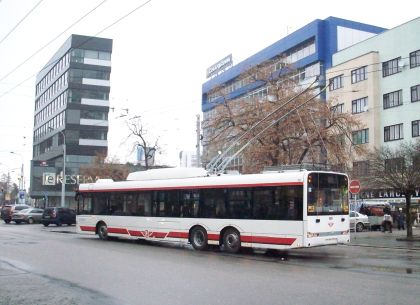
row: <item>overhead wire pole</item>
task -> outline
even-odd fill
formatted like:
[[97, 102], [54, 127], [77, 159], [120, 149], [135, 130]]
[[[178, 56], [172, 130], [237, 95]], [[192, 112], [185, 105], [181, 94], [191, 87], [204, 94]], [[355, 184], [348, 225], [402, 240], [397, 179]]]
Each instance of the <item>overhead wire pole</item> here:
[[[20, 176], [19, 189], [19, 191], [24, 191], [25, 189], [24, 172], [24, 158], [22, 154], [14, 152], [15, 151], [10, 151], [11, 154], [19, 155], [20, 156], [22, 160]], [[19, 195], [19, 199], [21, 202], [20, 193]]]
[[253, 125], [251, 128], [246, 131], [237, 139], [222, 153], [218, 155], [210, 161], [206, 168], [209, 173], [214, 172], [225, 157], [235, 146], [239, 145], [243, 138], [257, 127], [263, 122], [271, 116], [278, 112], [282, 108], [286, 106], [294, 100], [303, 94], [310, 90], [313, 85], [318, 82], [319, 78], [317, 77], [309, 86], [279, 106], [268, 114], [263, 118]]
[[324, 91], [325, 91], [327, 87], [328, 89], [329, 83], [318, 93], [299, 105], [295, 107], [279, 118], [275, 120], [270, 124], [267, 126], [251, 139], [245, 144], [235, 153], [231, 156], [223, 160], [218, 167], [215, 168], [216, 173], [224, 171], [228, 164], [238, 155], [246, 148], [262, 135], [268, 128], [270, 128], [288, 116], [295, 111], [296, 111], [301, 108], [309, 102], [320, 95]]

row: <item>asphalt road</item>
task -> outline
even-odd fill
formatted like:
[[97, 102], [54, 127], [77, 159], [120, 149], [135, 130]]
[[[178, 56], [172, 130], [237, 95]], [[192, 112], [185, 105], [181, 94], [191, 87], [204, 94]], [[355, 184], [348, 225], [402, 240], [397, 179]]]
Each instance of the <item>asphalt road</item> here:
[[[76, 235], [74, 227], [51, 227], [45, 228], [40, 225], [13, 225], [0, 224], [0, 304], [40, 304], [44, 305], [69, 304], [130, 304], [211, 305], [224, 304], [418, 304], [420, 299], [420, 247], [407, 248], [395, 243], [395, 237], [378, 232], [358, 233], [352, 246], [332, 246], [295, 250], [277, 254], [254, 253], [250, 251], [236, 255], [228, 255], [215, 249], [204, 252], [193, 251], [190, 247], [184, 247], [126, 241], [101, 241], [95, 237]], [[389, 243], [382, 247], [368, 242], [380, 239], [389, 239]]]

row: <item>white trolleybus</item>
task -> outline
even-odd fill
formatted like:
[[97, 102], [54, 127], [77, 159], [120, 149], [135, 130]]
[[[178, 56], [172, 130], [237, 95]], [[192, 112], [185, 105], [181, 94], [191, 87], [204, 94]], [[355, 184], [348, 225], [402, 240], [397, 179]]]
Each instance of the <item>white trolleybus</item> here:
[[105, 241], [109, 236], [118, 237], [184, 243], [190, 243], [196, 250], [203, 250], [209, 245], [220, 245], [224, 251], [235, 253], [242, 247], [270, 249], [286, 249], [350, 243], [349, 226], [348, 180], [346, 174], [324, 171], [290, 171], [260, 174], [208, 176], [204, 169], [196, 169], [186, 175], [179, 172], [180, 168], [131, 173], [125, 181], [100, 180], [95, 183], [81, 184], [77, 193], [79, 213], [77, 217], [77, 229], [79, 233], [96, 234]]

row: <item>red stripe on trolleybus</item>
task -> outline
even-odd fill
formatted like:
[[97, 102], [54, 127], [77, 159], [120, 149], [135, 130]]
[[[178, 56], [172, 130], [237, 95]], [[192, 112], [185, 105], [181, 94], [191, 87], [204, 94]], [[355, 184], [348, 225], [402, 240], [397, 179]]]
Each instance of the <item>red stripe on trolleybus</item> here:
[[108, 227], [108, 233], [124, 234], [129, 234], [127, 229], [123, 228], [116, 228]]
[[[168, 233], [166, 232], [141, 231], [133, 230], [128, 230], [124, 228], [108, 228], [108, 233], [122, 234], [126, 234], [137, 237], [156, 238], [162, 239], [167, 238], [173, 238], [188, 239], [190, 233], [184, 232], [177, 232], [173, 231]], [[296, 238], [278, 237], [257, 236], [243, 235], [241, 237], [241, 242], [249, 243], [268, 244], [287, 245], [291, 245], [295, 242]], [[95, 232], [96, 228], [93, 226], [80, 226], [81, 231], [91, 231]], [[213, 240], [218, 241], [220, 238], [220, 234], [208, 234], [208, 240]]]
[[165, 237], [172, 238], [180, 238], [187, 239], [189, 235], [188, 233], [184, 232], [169, 232], [169, 234]]
[[152, 232], [150, 235], [150, 237], [155, 238], [165, 238], [168, 234], [169, 233], [161, 232]]
[[292, 245], [296, 239], [297, 238], [291, 238], [275, 237], [255, 236], [241, 236], [241, 242], [253, 243], [266, 244], [290, 245]]
[[208, 234], [208, 240], [214, 240], [219, 241], [220, 237], [220, 235], [218, 234]]
[[95, 232], [96, 230], [97, 229], [93, 226], [80, 226], [80, 230], [83, 231], [91, 231]]
[[134, 236], [142, 237], [144, 236], [141, 231], [128, 230], [129, 235]]

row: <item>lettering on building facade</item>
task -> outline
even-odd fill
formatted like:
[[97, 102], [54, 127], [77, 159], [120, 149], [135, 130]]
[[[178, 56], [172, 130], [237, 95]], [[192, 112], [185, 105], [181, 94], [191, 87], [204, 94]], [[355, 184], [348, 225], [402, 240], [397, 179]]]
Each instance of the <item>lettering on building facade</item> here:
[[[405, 198], [404, 194], [400, 191], [396, 190], [363, 190], [358, 194], [358, 198], [361, 199], [378, 199], [382, 198], [384, 199], [401, 198]], [[420, 188], [416, 189], [412, 197], [413, 199], [418, 198], [420, 199]]]
[[[96, 182], [99, 178], [99, 177], [86, 176], [82, 175], [65, 175], [65, 184], [76, 185], [74, 184], [88, 183], [92, 183]], [[58, 184], [62, 184], [63, 179], [62, 175], [58, 175], [55, 173], [48, 173], [44, 172], [43, 174], [42, 185], [49, 186], [53, 186]]]

